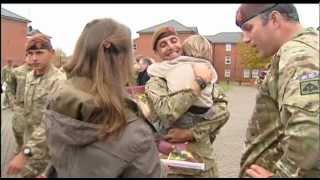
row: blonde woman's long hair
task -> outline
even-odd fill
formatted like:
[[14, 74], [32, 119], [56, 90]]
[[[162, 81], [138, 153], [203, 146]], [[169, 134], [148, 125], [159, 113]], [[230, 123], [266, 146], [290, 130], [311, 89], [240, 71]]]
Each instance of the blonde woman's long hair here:
[[211, 61], [212, 61], [212, 47], [210, 42], [204, 37], [200, 35], [193, 35], [184, 40], [182, 47], [183, 55], [188, 56], [204, 59]]
[[112, 19], [107, 18], [105, 19], [97, 19], [90, 22], [86, 25], [77, 42], [71, 61], [63, 67], [64, 68], [69, 77], [75, 76], [82, 77], [86, 77], [93, 81], [93, 85], [90, 93], [94, 95], [96, 104], [102, 109], [102, 113], [104, 114], [101, 129], [99, 133], [99, 138], [107, 138], [112, 135], [120, 133], [125, 127], [127, 123], [125, 98], [126, 96], [125, 84], [131, 79], [132, 73], [132, 52], [131, 33], [128, 27], [119, 23]]

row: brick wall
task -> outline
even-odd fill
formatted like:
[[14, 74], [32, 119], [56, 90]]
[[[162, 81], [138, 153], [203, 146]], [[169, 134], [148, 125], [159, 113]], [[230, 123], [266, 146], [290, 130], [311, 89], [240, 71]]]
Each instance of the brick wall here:
[[[213, 45], [213, 64], [218, 74], [218, 81], [222, 81], [226, 80], [225, 73], [225, 69], [230, 69], [230, 80], [233, 81], [238, 81], [243, 79], [243, 68], [239, 61], [237, 49], [235, 42], [231, 44], [231, 51], [226, 51], [226, 44], [224, 43], [216, 43], [214, 44]], [[227, 64], [225, 63], [225, 59], [226, 55], [231, 57], [231, 64]]]
[[18, 65], [22, 64], [25, 56], [25, 47], [27, 31], [27, 23], [25, 22], [14, 21], [1, 18], [1, 67], [5, 65], [7, 59], [11, 59], [13, 60], [13, 64], [17, 64]]

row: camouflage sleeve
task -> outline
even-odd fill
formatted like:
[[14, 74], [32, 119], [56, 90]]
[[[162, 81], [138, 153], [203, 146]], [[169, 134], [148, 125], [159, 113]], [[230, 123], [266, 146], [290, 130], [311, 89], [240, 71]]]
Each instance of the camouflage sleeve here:
[[5, 79], [5, 67], [1, 69], [1, 84], [3, 84]]
[[217, 87], [215, 87], [212, 93], [215, 112], [214, 116], [207, 121], [204, 121], [200, 123], [198, 123], [192, 128], [191, 128], [194, 140], [199, 141], [204, 138], [204, 137], [209, 135], [210, 139], [214, 139], [218, 132], [221, 127], [226, 123], [230, 116], [230, 114], [228, 110], [227, 105], [226, 95]]
[[[32, 155], [33, 153], [32, 159], [45, 159], [49, 156], [49, 152], [47, 143], [46, 128], [46, 121], [47, 123], [46, 114], [46, 107], [43, 111], [43, 115], [42, 116], [40, 125], [39, 125], [33, 129], [35, 129], [32, 134], [30, 138], [26, 143], [25, 147], [30, 147], [32, 150]], [[50, 87], [51, 87], [47, 101], [43, 106], [48, 107], [48, 103], [49, 103], [52, 96], [57, 90], [58, 89], [60, 84], [65, 78], [62, 74], [62, 77], [61, 74], [57, 74], [57, 77], [50, 82], [51, 83]]]
[[14, 69], [12, 72], [12, 76], [11, 74], [10, 79], [7, 83], [7, 88], [8, 88], [7, 92], [10, 97], [10, 98], [14, 99], [16, 92], [17, 83], [16, 72]]
[[42, 120], [40, 126], [36, 127], [31, 136], [29, 141], [27, 142], [25, 146], [28, 147], [30, 147], [32, 150], [32, 159], [39, 160], [45, 159], [49, 154], [48, 145], [47, 147], [46, 139], [47, 141], [46, 132], [46, 125], [44, 120]]
[[315, 52], [307, 53], [300, 49], [299, 51], [289, 52], [289, 55], [281, 57], [282, 62], [279, 63], [279, 73], [280, 73], [278, 86], [279, 94], [278, 100], [279, 104], [281, 121], [284, 125], [284, 135], [285, 142], [283, 145], [284, 154], [276, 164], [277, 170], [276, 175], [280, 177], [294, 177], [306, 174], [311, 174], [316, 175], [315, 170], [318, 163], [319, 167], [319, 146], [319, 94], [320, 90], [319, 69], [319, 51]]
[[168, 88], [165, 80], [161, 78], [157, 77], [151, 77], [147, 83], [145, 87], [145, 91], [148, 99], [153, 107], [154, 110], [157, 114], [161, 120], [168, 121], [172, 122], [176, 120], [180, 117], [191, 107], [192, 103], [196, 100], [196, 96], [192, 91], [191, 89], [186, 89], [171, 93], [168, 92]]

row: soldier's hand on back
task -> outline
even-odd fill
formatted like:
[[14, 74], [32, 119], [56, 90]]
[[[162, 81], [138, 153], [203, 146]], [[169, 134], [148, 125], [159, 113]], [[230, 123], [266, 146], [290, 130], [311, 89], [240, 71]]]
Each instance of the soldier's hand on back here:
[[192, 66], [195, 78], [196, 76], [197, 78], [197, 76], [201, 78], [208, 83], [211, 82], [212, 78], [212, 73], [210, 67], [209, 68], [206, 64], [202, 64], [198, 63], [193, 65]]
[[23, 168], [25, 165], [27, 161], [27, 157], [21, 152], [13, 158], [10, 162], [8, 166], [7, 174], [9, 175], [12, 174], [16, 174], [20, 172]]
[[172, 143], [178, 142], [182, 142], [191, 141], [193, 138], [192, 131], [189, 129], [173, 128], [169, 130], [168, 134], [163, 137], [168, 141]]
[[273, 174], [273, 173], [269, 171], [268, 170], [263, 168], [263, 167], [253, 164], [254, 165], [251, 165], [249, 169], [246, 170], [246, 173], [250, 175], [251, 177], [258, 178], [269, 178], [274, 175]]

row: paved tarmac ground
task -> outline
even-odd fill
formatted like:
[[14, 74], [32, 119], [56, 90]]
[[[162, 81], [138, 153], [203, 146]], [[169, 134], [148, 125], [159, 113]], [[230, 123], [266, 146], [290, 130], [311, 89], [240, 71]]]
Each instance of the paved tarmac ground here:
[[218, 134], [214, 143], [215, 153], [217, 161], [219, 172], [219, 177], [230, 177], [232, 178], [237, 177], [240, 169], [240, 162], [241, 154], [244, 149], [244, 142], [245, 134], [249, 118], [250, 118], [253, 111], [256, 96], [257, 92], [256, 88], [252, 87], [244, 86], [233, 86], [230, 91], [226, 93], [229, 104], [228, 105], [230, 113], [230, 118], [228, 122], [221, 129], [219, 134]]
[[[231, 113], [231, 117], [224, 127], [223, 126], [214, 143], [215, 151], [215, 155], [217, 159], [220, 177], [238, 177], [240, 158], [244, 147], [243, 145], [245, 133], [248, 121], [252, 113], [255, 100], [255, 96], [257, 92], [255, 88], [251, 87], [243, 86], [233, 86], [229, 92], [227, 92], [227, 96], [229, 103], [229, 109]], [[1, 177], [14, 177], [12, 176], [7, 176], [5, 172], [7, 168], [5, 167], [8, 163], [13, 157], [13, 153], [16, 147], [16, 144], [13, 136], [11, 120], [12, 116], [12, 111], [7, 109], [5, 110], [1, 110]], [[1, 94], [1, 105], [3, 100], [3, 94]]]

